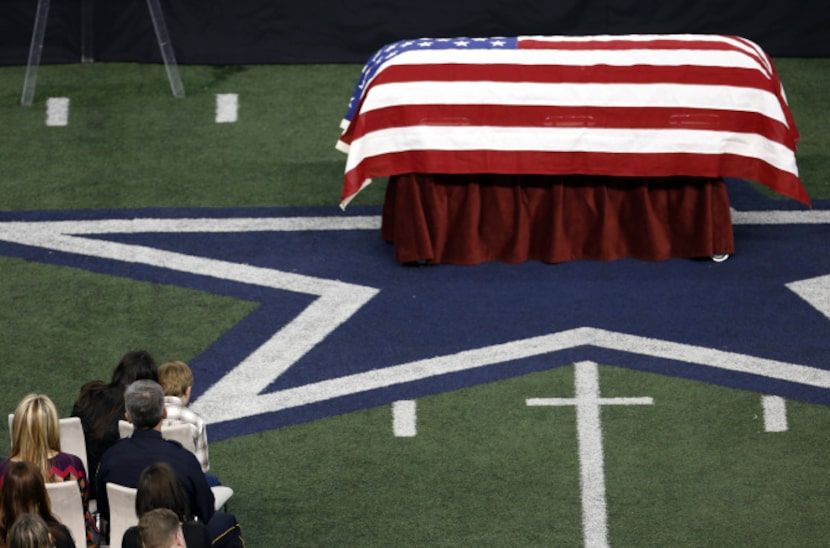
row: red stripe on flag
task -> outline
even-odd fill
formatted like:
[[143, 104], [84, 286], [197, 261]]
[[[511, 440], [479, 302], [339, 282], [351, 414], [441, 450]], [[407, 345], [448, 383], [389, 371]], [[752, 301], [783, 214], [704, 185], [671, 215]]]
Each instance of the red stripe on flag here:
[[[723, 51], [734, 51], [748, 56], [763, 66], [772, 66], [767, 56], [761, 52], [754, 43], [737, 37], [725, 36], [718, 40], [683, 39], [667, 38], [657, 38], [646, 40], [619, 39], [586, 41], [578, 40], [545, 39], [530, 37], [523, 37], [518, 40], [518, 49], [554, 49], [576, 51], [611, 50], [684, 50]], [[738, 43], [745, 46], [741, 48]]]
[[679, 66], [660, 66], [654, 65], [620, 66], [601, 65], [579, 66], [549, 64], [539, 65], [497, 64], [410, 64], [392, 65], [378, 74], [372, 82], [372, 86], [415, 81], [476, 81], [554, 83], [630, 83], [634, 84], [667, 83], [735, 86], [762, 89], [778, 95], [779, 89], [776, 83], [757, 70], [745, 68], [714, 67], [689, 65]]
[[390, 128], [421, 126], [473, 126], [496, 127], [582, 127], [589, 128], [674, 129], [709, 130], [728, 132], [758, 134], [794, 150], [789, 129], [781, 123], [757, 113], [709, 109], [651, 107], [647, 108], [599, 107], [516, 106], [506, 105], [405, 105], [374, 110], [362, 114], [357, 122], [352, 124], [342, 141], [350, 143], [372, 132]]
[[551, 39], [530, 36], [519, 38], [518, 43], [518, 49], [554, 49], [580, 51], [597, 50], [678, 50], [685, 49], [713, 51], [717, 50], [746, 52], [746, 49], [732, 43], [733, 39], [725, 37], [721, 40], [712, 40], [665, 38], [642, 39], [642, 40], [619, 38], [603, 40]]

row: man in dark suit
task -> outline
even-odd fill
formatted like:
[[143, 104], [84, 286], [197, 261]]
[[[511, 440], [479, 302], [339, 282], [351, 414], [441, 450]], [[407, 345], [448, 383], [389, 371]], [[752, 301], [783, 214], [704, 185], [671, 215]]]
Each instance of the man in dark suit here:
[[159, 462], [166, 462], [171, 466], [187, 494], [190, 511], [194, 518], [206, 524], [213, 538], [227, 537], [228, 531], [233, 530], [238, 537], [238, 525], [232, 515], [215, 511], [215, 500], [197, 457], [176, 441], [166, 440], [161, 435], [162, 421], [165, 416], [165, 403], [163, 390], [157, 382], [150, 380], [138, 380], [128, 386], [124, 395], [127, 420], [133, 424], [134, 431], [131, 437], [121, 439], [103, 454], [96, 480], [98, 509], [103, 519], [109, 521], [109, 510], [105, 487], [108, 482], [136, 488], [142, 471], [150, 465]]

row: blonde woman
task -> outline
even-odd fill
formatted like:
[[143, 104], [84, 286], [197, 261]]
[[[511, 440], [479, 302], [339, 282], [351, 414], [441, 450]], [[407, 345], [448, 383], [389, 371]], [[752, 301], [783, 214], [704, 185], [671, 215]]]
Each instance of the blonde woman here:
[[2, 488], [3, 474], [9, 464], [23, 461], [32, 463], [39, 469], [45, 482], [77, 481], [80, 488], [85, 514], [88, 546], [95, 546], [98, 536], [94, 520], [88, 510], [89, 488], [86, 471], [80, 458], [76, 455], [60, 451], [60, 437], [58, 413], [54, 404], [47, 396], [40, 394], [29, 394], [22, 399], [16, 408], [12, 422], [11, 439], [11, 452], [8, 458], [0, 464], [0, 488]]

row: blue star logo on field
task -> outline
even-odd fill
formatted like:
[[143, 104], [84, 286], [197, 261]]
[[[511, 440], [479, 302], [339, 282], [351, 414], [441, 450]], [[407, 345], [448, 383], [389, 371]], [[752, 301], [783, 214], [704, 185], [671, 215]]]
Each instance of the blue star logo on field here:
[[590, 360], [822, 404], [830, 404], [830, 256], [825, 252], [830, 231], [830, 206], [818, 201], [809, 212], [797, 203], [767, 200], [737, 181], [730, 183], [737, 254], [724, 263], [680, 258], [656, 263], [625, 259], [611, 262], [577, 261], [554, 265], [530, 262], [517, 265], [490, 263], [474, 266], [407, 267], [394, 262], [391, 247], [380, 239], [379, 207], [351, 207], [346, 214], [334, 208], [215, 210], [166, 210], [3, 213], [0, 217], [0, 254], [189, 288], [258, 302], [259, 307], [190, 362], [199, 380], [193, 406], [209, 420], [212, 441]]

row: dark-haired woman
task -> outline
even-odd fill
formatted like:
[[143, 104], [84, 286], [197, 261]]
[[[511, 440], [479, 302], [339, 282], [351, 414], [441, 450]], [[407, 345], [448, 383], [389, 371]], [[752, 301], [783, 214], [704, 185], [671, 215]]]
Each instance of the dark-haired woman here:
[[135, 380], [144, 379], [158, 380], [156, 361], [148, 351], [139, 350], [126, 353], [120, 360], [113, 372], [111, 381], [107, 384], [103, 381], [91, 381], [82, 387], [78, 398], [73, 406], [71, 415], [80, 417], [86, 440], [89, 484], [91, 489], [90, 498], [95, 498], [95, 479], [102, 454], [119, 439], [118, 422], [125, 418], [124, 393], [127, 386]]
[[[210, 536], [207, 528], [204, 524], [193, 521], [188, 508], [188, 498], [175, 473], [170, 465], [161, 461], [149, 466], [141, 472], [137, 488], [136, 501], [136, 515], [140, 517], [152, 509], [166, 508], [175, 512], [182, 524], [182, 530], [188, 548], [208, 548], [212, 546]], [[139, 530], [138, 526], [130, 527], [125, 533], [122, 542], [122, 548], [141, 548]]]
[[74, 548], [75, 544], [69, 531], [52, 513], [50, 502], [42, 474], [38, 466], [30, 462], [23, 461], [9, 463], [4, 472], [2, 488], [0, 488], [0, 545], [6, 545], [9, 532], [18, 518], [25, 514], [38, 514], [46, 524], [52, 539], [56, 548]]

